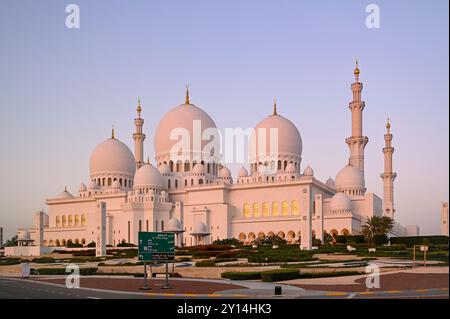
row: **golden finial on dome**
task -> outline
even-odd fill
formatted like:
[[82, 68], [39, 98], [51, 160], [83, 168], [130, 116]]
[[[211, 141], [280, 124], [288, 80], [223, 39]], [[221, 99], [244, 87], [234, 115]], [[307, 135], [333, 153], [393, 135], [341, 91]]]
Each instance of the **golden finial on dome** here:
[[140, 102], [140, 97], [138, 97], [138, 98], [137, 110], [139, 117], [142, 110]]
[[113, 124], [112, 129], [111, 139], [115, 139], [115, 131], [114, 126]]
[[387, 119], [386, 127], [388, 131], [388, 133], [391, 127], [389, 117]]
[[273, 115], [277, 115], [277, 101], [275, 97], [274, 99], [273, 114]]
[[356, 58], [356, 66], [354, 70], [354, 74], [356, 78], [358, 78], [360, 73], [360, 71], [358, 65], [358, 61]]
[[189, 84], [187, 84], [186, 87], [186, 91], [185, 104], [190, 104], [189, 93]]

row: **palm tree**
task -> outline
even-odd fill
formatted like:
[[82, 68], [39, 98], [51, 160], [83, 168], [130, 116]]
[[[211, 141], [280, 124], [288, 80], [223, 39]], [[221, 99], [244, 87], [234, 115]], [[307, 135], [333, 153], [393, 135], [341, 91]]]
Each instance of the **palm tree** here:
[[386, 235], [393, 229], [394, 223], [393, 219], [389, 217], [385, 216], [381, 217], [377, 216], [373, 216], [368, 218], [365, 224], [361, 228], [361, 232], [366, 238], [369, 243], [373, 243], [375, 235]]

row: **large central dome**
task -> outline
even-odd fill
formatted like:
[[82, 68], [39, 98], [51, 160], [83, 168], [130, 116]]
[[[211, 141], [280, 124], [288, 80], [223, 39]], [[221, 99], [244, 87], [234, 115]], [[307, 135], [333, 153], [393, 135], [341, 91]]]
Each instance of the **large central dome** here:
[[[195, 150], [199, 152], [203, 150], [206, 144], [210, 142], [212, 138], [211, 136], [206, 136], [207, 140], [203, 140], [202, 136], [205, 132], [206, 129], [212, 129], [217, 131], [216, 125], [210, 116], [200, 108], [192, 104], [182, 104], [167, 112], [159, 123], [155, 135], [155, 152], [157, 158], [164, 158], [170, 155], [173, 146], [180, 141], [180, 132], [185, 130], [189, 135], [189, 142], [190, 146], [188, 151], [192, 154], [194, 151], [194, 138], [200, 138], [201, 140], [200, 148]], [[200, 137], [194, 136], [194, 125], [200, 125], [199, 136]], [[214, 155], [217, 156], [220, 150], [218, 149], [214, 149]], [[171, 134], [173, 134], [173, 139], [171, 139]]]

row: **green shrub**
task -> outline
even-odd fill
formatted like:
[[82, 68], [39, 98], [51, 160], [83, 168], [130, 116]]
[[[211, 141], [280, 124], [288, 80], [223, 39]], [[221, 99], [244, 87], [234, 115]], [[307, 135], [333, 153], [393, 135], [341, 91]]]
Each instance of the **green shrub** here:
[[185, 250], [196, 251], [216, 251], [221, 250], [221, 251], [225, 250], [229, 250], [233, 248], [231, 245], [217, 245], [214, 244], [210, 245], [203, 245], [197, 246], [185, 247]]
[[387, 245], [389, 242], [389, 238], [388, 236], [384, 234], [379, 234], [381, 235], [375, 235], [374, 238], [374, 242], [376, 246], [380, 246]]
[[91, 242], [85, 246], [91, 248], [96, 247], [96, 243], [93, 241]]
[[198, 267], [214, 267], [215, 265], [215, 261], [213, 260], [206, 260], [202, 261], [196, 262], [195, 266]]
[[23, 261], [19, 258], [0, 258], [0, 266], [13, 265], [19, 264]]
[[390, 241], [392, 245], [397, 244], [404, 244], [410, 247], [414, 245], [421, 245], [426, 243], [436, 245], [448, 245], [449, 243], [449, 236], [436, 235], [434, 236], [416, 236], [396, 237], [392, 237], [391, 236]]
[[177, 260], [180, 262], [186, 262], [191, 261], [191, 258], [187, 257], [182, 257]]
[[[70, 273], [71, 272], [66, 272], [66, 268], [42, 268], [37, 270], [40, 276], [41, 275], [66, 275]], [[93, 275], [97, 273], [98, 268], [94, 267], [90, 268], [80, 268], [80, 275]]]
[[79, 250], [81, 251], [77, 251], [71, 252], [74, 257], [79, 257], [83, 256], [90, 257], [94, 257], [95, 255], [95, 250]]
[[213, 245], [234, 245], [236, 246], [241, 244], [241, 243], [238, 239], [234, 238], [226, 238], [228, 239], [217, 240], [213, 241]]
[[204, 258], [215, 257], [223, 252], [219, 251], [194, 251], [192, 254], [193, 258]]
[[361, 244], [365, 243], [365, 237], [362, 235], [348, 235], [350, 236], [346, 236], [346, 243], [357, 244]]
[[340, 235], [336, 236], [336, 243], [341, 244], [346, 244], [347, 242], [347, 238], [345, 237], [348, 237], [343, 235]]
[[297, 269], [275, 269], [277, 270], [272, 270], [261, 272], [261, 278], [263, 282], [270, 282], [288, 280], [299, 278], [299, 270]]
[[42, 257], [38, 258], [34, 258], [32, 261], [32, 262], [37, 263], [55, 263], [55, 259], [50, 257]]
[[261, 279], [261, 273], [259, 272], [225, 272], [221, 274], [222, 279], [223, 278], [225, 278], [233, 280], [250, 280]]

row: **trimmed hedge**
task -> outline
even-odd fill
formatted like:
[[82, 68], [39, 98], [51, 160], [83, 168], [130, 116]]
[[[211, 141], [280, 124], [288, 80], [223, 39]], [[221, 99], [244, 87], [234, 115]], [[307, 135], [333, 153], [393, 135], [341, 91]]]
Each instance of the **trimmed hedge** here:
[[375, 245], [380, 246], [387, 245], [389, 242], [389, 237], [386, 235], [375, 235], [374, 237], [374, 241]]
[[214, 267], [215, 265], [215, 261], [213, 260], [204, 260], [202, 261], [196, 262], [195, 267]]
[[32, 259], [32, 262], [37, 263], [55, 263], [55, 259], [50, 257], [39, 257], [41, 258], [36, 258]]
[[420, 245], [428, 243], [428, 244], [439, 245], [448, 245], [449, 241], [449, 237], [447, 236], [440, 235], [437, 235], [433, 236], [415, 236], [395, 237], [391, 237], [390, 240], [391, 244], [404, 244], [410, 247], [414, 245]]
[[232, 280], [250, 280], [261, 279], [261, 273], [259, 272], [225, 272], [221, 274], [221, 275], [222, 278], [226, 278]]
[[358, 271], [329, 271], [331, 272], [327, 272], [307, 273], [301, 273], [299, 274], [299, 278], [322, 278], [331, 277], [348, 276], [359, 275], [364, 274], [364, 272]]
[[[70, 273], [71, 272], [66, 272], [66, 268], [42, 268], [40, 269], [36, 269], [40, 276], [41, 275], [66, 275]], [[93, 275], [97, 273], [98, 268], [94, 267], [90, 268], [80, 268], [80, 275]]]
[[270, 282], [288, 280], [295, 279], [299, 278], [299, 270], [297, 269], [275, 269], [277, 270], [273, 270], [261, 272], [261, 278], [263, 282]]

